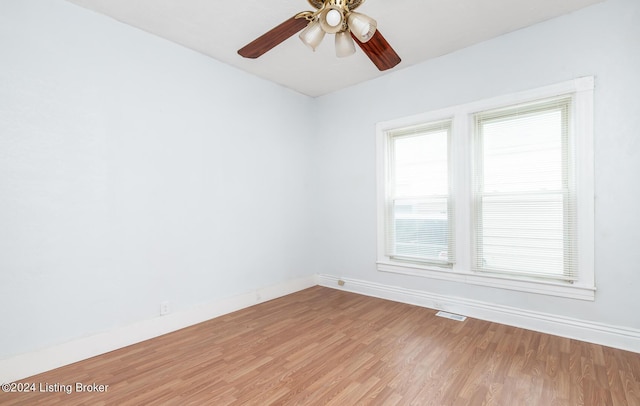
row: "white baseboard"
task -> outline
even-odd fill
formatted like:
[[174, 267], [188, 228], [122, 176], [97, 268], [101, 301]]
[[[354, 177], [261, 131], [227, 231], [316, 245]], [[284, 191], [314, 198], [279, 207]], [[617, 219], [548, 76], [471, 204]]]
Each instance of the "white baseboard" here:
[[[640, 353], [640, 330], [565, 317], [551, 314], [538, 312], [456, 297], [440, 295], [421, 291], [389, 286], [360, 280], [341, 278], [329, 275], [318, 275], [318, 285], [361, 294], [448, 312], [559, 336]], [[345, 282], [343, 286], [338, 285], [339, 279]]]
[[313, 275], [285, 282], [278, 285], [263, 288], [232, 297], [222, 299], [182, 312], [177, 312], [147, 320], [103, 333], [82, 338], [37, 351], [19, 355], [0, 361], [0, 383], [9, 383], [63, 366], [83, 360], [185, 328], [256, 304], [280, 297], [317, 285], [317, 276]]

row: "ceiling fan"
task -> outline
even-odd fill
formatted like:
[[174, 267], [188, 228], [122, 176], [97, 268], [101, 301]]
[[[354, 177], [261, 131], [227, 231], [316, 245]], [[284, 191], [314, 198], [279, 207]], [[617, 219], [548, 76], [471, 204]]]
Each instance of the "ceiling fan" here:
[[314, 51], [321, 42], [326, 34], [335, 34], [335, 47], [337, 57], [345, 57], [355, 53], [354, 40], [380, 71], [390, 69], [400, 63], [401, 59], [395, 51], [377, 29], [377, 22], [371, 18], [354, 10], [363, 4], [365, 0], [307, 0], [317, 11], [305, 11], [297, 14], [256, 39], [237, 51], [242, 57], [256, 59], [295, 34], [302, 30], [299, 36], [302, 41]]

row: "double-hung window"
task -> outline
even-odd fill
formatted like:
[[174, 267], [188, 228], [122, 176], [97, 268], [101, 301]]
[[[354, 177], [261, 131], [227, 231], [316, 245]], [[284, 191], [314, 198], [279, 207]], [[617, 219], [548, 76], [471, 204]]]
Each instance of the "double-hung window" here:
[[594, 219], [593, 160], [593, 78], [588, 77], [542, 88], [377, 124], [378, 170], [378, 270], [501, 288], [589, 300], [594, 300], [593, 228]]
[[450, 197], [450, 143], [451, 121], [447, 120], [413, 127], [397, 129], [389, 132], [387, 183], [389, 187], [385, 210], [385, 248], [387, 255], [395, 260], [448, 266], [453, 264], [455, 251], [453, 227], [454, 221], [452, 201]]
[[567, 281], [574, 281], [576, 277], [576, 205], [573, 163], [569, 124], [572, 113], [572, 97], [560, 97], [475, 114], [473, 184], [473, 271], [508, 274]]

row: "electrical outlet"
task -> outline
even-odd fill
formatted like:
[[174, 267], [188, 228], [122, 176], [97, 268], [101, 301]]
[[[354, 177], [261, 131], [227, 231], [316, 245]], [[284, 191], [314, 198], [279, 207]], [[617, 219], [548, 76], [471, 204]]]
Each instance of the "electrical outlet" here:
[[167, 301], [163, 301], [160, 305], [160, 315], [162, 316], [166, 315], [170, 313], [170, 309], [169, 302]]

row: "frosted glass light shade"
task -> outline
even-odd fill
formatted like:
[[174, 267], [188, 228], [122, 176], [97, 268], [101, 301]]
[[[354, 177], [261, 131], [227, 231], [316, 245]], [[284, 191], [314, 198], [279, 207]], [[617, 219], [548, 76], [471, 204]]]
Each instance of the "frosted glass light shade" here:
[[338, 10], [332, 9], [327, 12], [326, 19], [327, 24], [328, 24], [333, 27], [338, 26], [342, 21], [342, 16], [340, 12]]
[[308, 24], [306, 28], [300, 33], [299, 37], [303, 43], [315, 51], [317, 47], [322, 41], [324, 37], [325, 33], [321, 26], [319, 22], [315, 21]]
[[340, 58], [346, 57], [351, 55], [355, 53], [356, 51], [354, 42], [350, 35], [348, 31], [343, 31], [335, 35], [335, 44], [336, 56]]
[[342, 30], [344, 17], [341, 9], [333, 6], [327, 8], [321, 13], [319, 17], [319, 21], [321, 25], [323, 30], [327, 33], [332, 34], [336, 33]]
[[375, 33], [377, 26], [377, 22], [373, 19], [363, 14], [355, 12], [351, 12], [348, 17], [348, 24], [351, 31], [356, 37], [360, 42], [365, 43], [369, 41]]

